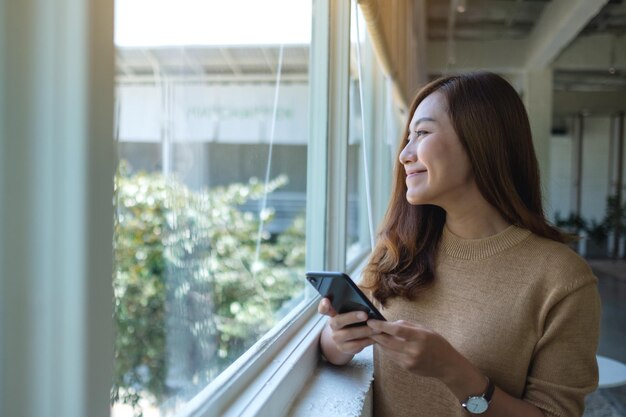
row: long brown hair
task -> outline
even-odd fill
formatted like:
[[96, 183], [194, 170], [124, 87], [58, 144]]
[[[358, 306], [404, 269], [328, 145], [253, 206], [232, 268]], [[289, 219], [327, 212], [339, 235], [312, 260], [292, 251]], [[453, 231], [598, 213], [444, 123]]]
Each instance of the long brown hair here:
[[498, 75], [486, 71], [443, 77], [431, 82], [419, 91], [412, 103], [396, 160], [392, 197], [378, 235], [378, 240], [365, 271], [375, 298], [383, 304], [392, 296], [413, 299], [434, 280], [435, 257], [446, 218], [445, 211], [436, 205], [410, 205], [406, 199], [405, 171], [398, 158], [405, 144], [410, 121], [417, 107], [426, 97], [435, 92], [442, 93], [446, 99], [452, 125], [469, 157], [477, 185], [483, 197], [510, 223], [529, 230], [538, 235], [563, 243], [569, 239], [546, 221], [543, 210], [539, 172], [528, 117], [522, 101], [513, 87]]

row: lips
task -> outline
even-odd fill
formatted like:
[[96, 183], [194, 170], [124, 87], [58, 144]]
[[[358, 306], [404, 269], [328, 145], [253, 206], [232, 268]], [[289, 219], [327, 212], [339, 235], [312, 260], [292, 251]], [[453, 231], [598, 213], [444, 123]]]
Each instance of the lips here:
[[415, 170], [410, 170], [406, 171], [406, 174], [407, 178], [420, 174], [424, 173], [428, 170], [424, 169], [417, 169]]

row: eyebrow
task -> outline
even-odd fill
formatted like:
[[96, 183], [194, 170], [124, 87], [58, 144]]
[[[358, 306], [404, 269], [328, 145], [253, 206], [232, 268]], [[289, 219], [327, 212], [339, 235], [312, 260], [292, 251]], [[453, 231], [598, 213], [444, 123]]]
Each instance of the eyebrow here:
[[430, 117], [423, 117], [419, 119], [414, 123], [415, 124], [410, 125], [410, 129], [415, 129], [420, 123], [425, 122], [436, 122], [436, 120]]

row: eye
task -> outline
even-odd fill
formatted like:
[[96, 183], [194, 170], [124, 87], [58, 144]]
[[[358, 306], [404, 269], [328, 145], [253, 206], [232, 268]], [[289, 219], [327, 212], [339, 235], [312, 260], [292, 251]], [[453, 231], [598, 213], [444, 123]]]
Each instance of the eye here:
[[425, 135], [428, 134], [428, 131], [422, 130], [416, 130], [414, 131], [409, 133], [408, 137], [407, 138], [407, 142], [410, 142], [412, 138], [419, 139]]

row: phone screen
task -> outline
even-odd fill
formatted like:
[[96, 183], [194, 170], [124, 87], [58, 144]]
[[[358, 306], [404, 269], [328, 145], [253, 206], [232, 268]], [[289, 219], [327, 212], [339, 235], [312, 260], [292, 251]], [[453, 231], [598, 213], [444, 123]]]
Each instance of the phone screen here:
[[[324, 272], [306, 272], [306, 280], [319, 292], [321, 296], [329, 299], [333, 308], [340, 314], [355, 311], [365, 311], [371, 319], [385, 320], [382, 315], [362, 292], [347, 274], [339, 272]], [[356, 325], [362, 325], [366, 322], [361, 323], [356, 323]]]

